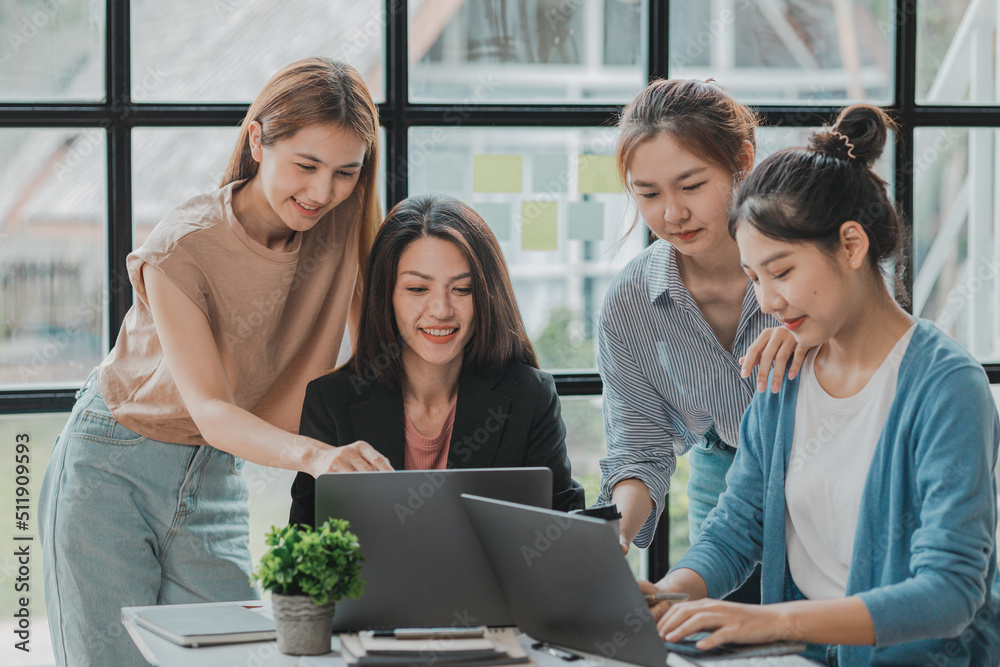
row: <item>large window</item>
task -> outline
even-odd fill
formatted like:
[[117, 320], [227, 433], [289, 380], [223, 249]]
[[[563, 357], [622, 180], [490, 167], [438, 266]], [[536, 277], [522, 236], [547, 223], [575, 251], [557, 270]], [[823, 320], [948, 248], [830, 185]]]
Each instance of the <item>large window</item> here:
[[[383, 131], [382, 201], [389, 206], [410, 194], [437, 192], [463, 199], [478, 209], [500, 238], [532, 340], [563, 396], [572, 458], [593, 502], [604, 444], [594, 353], [597, 315], [610, 278], [646, 243], [642, 226], [623, 239], [636, 211], [613, 177], [616, 114], [652, 77], [709, 77], [761, 112], [766, 125], [757, 136], [761, 155], [804, 142], [809, 130], [832, 121], [843, 104], [860, 100], [885, 107], [899, 123], [882, 166], [911, 235], [902, 269], [914, 313], [934, 320], [983, 363], [992, 381], [1000, 382], [1000, 74], [997, 67], [997, 3], [992, 0], [782, 0], [328, 0], [173, 2], [0, 0], [0, 408], [9, 432], [27, 429], [46, 452], [80, 382], [108, 352], [132, 299], [124, 258], [172, 206], [217, 184], [248, 102], [279, 67], [307, 54], [346, 59], [361, 71], [379, 104]], [[661, 572], [687, 546], [681, 471], [671, 494], [671, 513], [645, 557], [651, 576]], [[251, 468], [255, 513], [265, 525], [282, 517], [265, 509], [285, 501], [286, 478]]]

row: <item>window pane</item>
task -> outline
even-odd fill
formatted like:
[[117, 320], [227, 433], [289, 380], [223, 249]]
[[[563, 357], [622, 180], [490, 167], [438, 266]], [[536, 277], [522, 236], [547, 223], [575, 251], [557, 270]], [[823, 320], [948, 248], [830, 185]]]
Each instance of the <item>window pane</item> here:
[[133, 247], [139, 247], [155, 226], [165, 215], [185, 201], [197, 195], [217, 189], [239, 134], [239, 128], [216, 127], [212, 128], [137, 128], [133, 132]]
[[[585, 492], [585, 500], [588, 507], [595, 503], [600, 492], [601, 472], [598, 461], [606, 455], [601, 396], [560, 396], [561, 415], [567, 429], [566, 444], [568, 454], [572, 464], [573, 478], [583, 485]], [[646, 578], [646, 550], [632, 546], [626, 558], [635, 576]]]
[[[19, 473], [16, 469], [16, 443], [27, 444], [29, 485], [28, 506], [18, 505], [17, 512], [27, 511], [26, 527], [22, 530], [14, 520], [0, 522], [0, 541], [9, 551], [0, 560], [0, 579], [5, 583], [0, 589], [0, 632], [9, 640], [0, 642], [0, 665], [53, 665], [55, 661], [47, 622], [43, 589], [43, 572], [42, 553], [38, 535], [38, 501], [43, 475], [56, 440], [68, 418], [68, 414], [44, 414], [40, 415], [0, 415], [0, 439], [5, 451], [0, 460], [0, 488], [9, 490], [8, 501], [13, 509]], [[18, 622], [13, 616], [20, 608], [18, 601], [20, 597], [28, 597], [30, 613], [30, 652], [26, 653], [16, 648], [14, 643], [21, 640], [14, 633]], [[27, 591], [16, 591], [14, 585], [20, 565], [12, 554], [15, 546], [26, 543], [32, 556], [26, 583], [29, 587]], [[14, 537], [31, 537], [32, 541], [16, 542]]]
[[409, 0], [410, 98], [416, 101], [459, 101], [467, 103], [542, 102], [625, 103], [645, 86], [647, 55], [647, 0], [526, 0], [520, 3], [487, 1], [462, 3], [451, 0]]
[[384, 0], [288, 0], [278, 3], [265, 0], [177, 0], [167, 3], [148, 0], [134, 0], [131, 4], [132, 96], [138, 102], [166, 101], [250, 102], [274, 73], [291, 62], [308, 56], [326, 56], [347, 62], [359, 70], [377, 102], [382, 99], [382, 55], [384, 48]]
[[889, 102], [892, 88], [892, 45], [895, 29], [891, 0], [836, 0], [829, 2], [798, 0], [749, 2], [745, 0], [712, 0], [708, 2], [670, 2], [669, 73], [671, 77], [705, 79], [714, 78], [739, 100], [758, 102], [793, 100], [826, 104], [847, 100]]
[[105, 134], [98, 129], [0, 129], [0, 287], [0, 388], [30, 387], [65, 387], [80, 384], [106, 352], [107, 246], [105, 232], [107, 216], [106, 191]]
[[[290, 490], [297, 471], [262, 466], [248, 462], [244, 466], [242, 473], [248, 485], [250, 517], [249, 524], [249, 545], [253, 564], [255, 569], [268, 548], [265, 542], [266, 535], [273, 526], [281, 527], [288, 524], [291, 499]], [[260, 591], [265, 598], [270, 598], [270, 591]]]
[[527, 331], [537, 349], [541, 366], [549, 371], [575, 369], [594, 370], [597, 314], [610, 280], [631, 257], [644, 247], [645, 228], [640, 224], [620, 246], [619, 241], [636, 215], [629, 199], [622, 193], [613, 166], [613, 147], [616, 129], [505, 128], [412, 128], [409, 133], [410, 194], [439, 193], [469, 202], [493, 228], [504, 252]]
[[934, 321], [943, 330], [952, 336], [982, 362], [999, 361], [1000, 308], [998, 285], [1000, 270], [1000, 236], [993, 229], [997, 223], [998, 195], [996, 157], [1000, 142], [1000, 131], [992, 128], [949, 128], [917, 128], [914, 139], [914, 221], [913, 241], [914, 263], [913, 313]]
[[1000, 90], [996, 89], [997, 66], [996, 38], [997, 24], [997, 3], [974, 0], [955, 0], [951, 2], [919, 3], [917, 13], [917, 102], [925, 104], [995, 104], [1000, 98]]
[[105, 1], [84, 2], [65, 0], [42, 2], [35, 0], [0, 0], [0, 24], [3, 28], [4, 45], [0, 62], [0, 101], [28, 101], [103, 100], [105, 96]]

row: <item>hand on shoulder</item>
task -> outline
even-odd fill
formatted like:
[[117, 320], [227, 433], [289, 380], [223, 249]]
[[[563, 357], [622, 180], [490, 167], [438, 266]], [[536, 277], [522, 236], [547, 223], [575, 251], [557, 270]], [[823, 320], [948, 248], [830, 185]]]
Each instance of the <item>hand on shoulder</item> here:
[[774, 371], [771, 386], [772, 393], [777, 393], [785, 379], [787, 370], [787, 380], [793, 380], [798, 374], [810, 348], [798, 344], [790, 331], [783, 327], [771, 327], [763, 330], [741, 359], [741, 377], [749, 378], [754, 367], [758, 367], [756, 385], [757, 392], [765, 391], [768, 377], [773, 367]]

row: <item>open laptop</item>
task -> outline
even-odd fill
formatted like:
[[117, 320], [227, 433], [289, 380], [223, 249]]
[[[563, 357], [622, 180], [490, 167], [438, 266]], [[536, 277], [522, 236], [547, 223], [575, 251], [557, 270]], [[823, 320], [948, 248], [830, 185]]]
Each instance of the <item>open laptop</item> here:
[[549, 468], [498, 468], [480, 469], [337, 473], [320, 475], [315, 484], [317, 526], [330, 517], [346, 519], [357, 536], [365, 558], [361, 574], [366, 583], [363, 596], [357, 600], [345, 598], [336, 604], [333, 627], [336, 632], [405, 627], [513, 625], [514, 620], [461, 503], [460, 494], [467, 493], [548, 508], [552, 502], [552, 474]]
[[[569, 515], [465, 494], [462, 501], [510, 606], [515, 621], [520, 630], [537, 640], [648, 667], [663, 667], [668, 661], [668, 645], [659, 636], [649, 610], [620, 548], [616, 529], [605, 520], [577, 515]], [[731, 658], [792, 653], [806, 649], [803, 644], [775, 644], [740, 648]], [[726, 656], [709, 656], [688, 645], [674, 645], [673, 650], [682, 651], [698, 664], [706, 657], [730, 659]], [[797, 656], [788, 656], [787, 664], [812, 664]], [[727, 664], [734, 665], [743, 662], [738, 659]], [[744, 664], [762, 664], [747, 660]]]

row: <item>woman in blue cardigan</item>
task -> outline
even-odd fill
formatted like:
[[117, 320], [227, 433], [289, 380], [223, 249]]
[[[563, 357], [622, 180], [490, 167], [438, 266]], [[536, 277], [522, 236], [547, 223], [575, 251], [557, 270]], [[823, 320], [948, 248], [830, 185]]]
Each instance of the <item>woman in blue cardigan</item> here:
[[[856, 105], [844, 110], [832, 131], [815, 134], [810, 148], [789, 149], [771, 156], [752, 173], [735, 200], [729, 224], [762, 310], [779, 318], [810, 351], [798, 377], [784, 383], [779, 394], [758, 393], [741, 423], [741, 445], [719, 505], [707, 518], [703, 535], [665, 578], [645, 590], [684, 591], [695, 601], [654, 607], [661, 633], [669, 640], [708, 630], [698, 647], [787, 639], [809, 643], [811, 657], [842, 667], [873, 664], [1000, 665], [1000, 584], [997, 580], [997, 486], [993, 474], [1000, 436], [996, 410], [982, 366], [930, 322], [913, 318], [892, 299], [880, 268], [899, 256], [900, 224], [882, 180], [870, 169], [884, 147], [890, 120], [876, 107]], [[757, 561], [762, 564], [762, 607], [716, 601], [744, 581]]]

